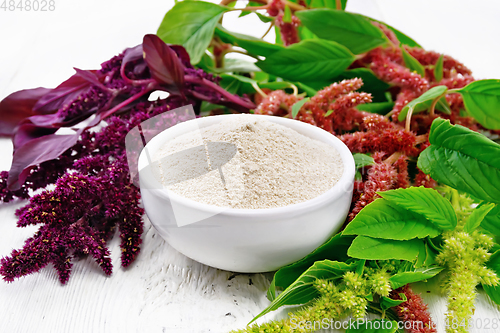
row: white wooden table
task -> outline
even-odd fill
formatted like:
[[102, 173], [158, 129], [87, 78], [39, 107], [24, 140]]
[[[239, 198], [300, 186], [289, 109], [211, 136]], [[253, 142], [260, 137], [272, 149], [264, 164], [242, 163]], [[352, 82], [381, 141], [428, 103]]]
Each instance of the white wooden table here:
[[[141, 254], [129, 269], [119, 267], [119, 243], [116, 237], [110, 244], [114, 269], [112, 277], [106, 277], [90, 258], [76, 262], [69, 282], [64, 287], [59, 283], [52, 267], [9, 284], [0, 281], [0, 332], [225, 332], [242, 327], [270, 303], [264, 297], [272, 274], [246, 274], [238, 275], [204, 266], [180, 254], [164, 242], [146, 220]], [[144, 34], [154, 33], [165, 12], [173, 5], [173, 0], [126, 1], [68, 0], [64, 2], [58, 0], [54, 12], [40, 13], [0, 12], [0, 99], [19, 89], [41, 86], [53, 87], [73, 73], [72, 66], [91, 70], [126, 47], [140, 43]], [[350, 0], [349, 8], [386, 21], [411, 35], [427, 48], [449, 53], [463, 61], [476, 72], [478, 78], [500, 78], [500, 65], [495, 62], [500, 49], [493, 41], [500, 26], [495, 20], [500, 12], [500, 4], [483, 0], [480, 6], [464, 1], [380, 1], [375, 4], [366, 0]], [[17, 228], [14, 213], [24, 202], [0, 204], [0, 256], [9, 255], [12, 249], [22, 247], [24, 240], [34, 233], [38, 227]], [[445, 302], [435, 285], [416, 285], [429, 305], [442, 333]], [[474, 319], [500, 320], [500, 309], [480, 294]], [[12, 148], [9, 139], [0, 139], [0, 170], [9, 170]], [[258, 35], [265, 32], [247, 28], [254, 21], [248, 21], [242, 26], [236, 26], [232, 17], [228, 17], [225, 22], [234, 30]], [[412, 15], [404, 14], [404, 7], [410, 5]], [[496, 330], [477, 330], [473, 332], [500, 332]], [[461, 22], [477, 23], [469, 28]], [[486, 27], [495, 30], [480, 34]], [[462, 21], [459, 15], [467, 16], [469, 21]], [[285, 312], [279, 311], [277, 316], [283, 316]]]

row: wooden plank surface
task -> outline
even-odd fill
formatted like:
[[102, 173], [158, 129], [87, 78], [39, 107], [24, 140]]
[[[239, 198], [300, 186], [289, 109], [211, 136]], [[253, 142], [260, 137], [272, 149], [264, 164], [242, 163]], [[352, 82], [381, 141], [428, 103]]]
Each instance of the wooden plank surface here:
[[[174, 250], [159, 237], [146, 219], [142, 251], [135, 263], [126, 270], [119, 266], [119, 243], [116, 238], [109, 244], [115, 268], [112, 277], [106, 277], [92, 260], [86, 259], [75, 263], [72, 275], [67, 285], [61, 286], [52, 267], [9, 284], [0, 281], [0, 332], [225, 332], [242, 327], [269, 304], [265, 296], [271, 274], [236, 274], [211, 268], [193, 261]], [[34, 13], [12, 15], [0, 11], [0, 44], [5, 51], [0, 56], [0, 99], [15, 90], [39, 86], [54, 86], [73, 73], [72, 67], [95, 68], [103, 61], [127, 47], [140, 43], [143, 34], [154, 32], [164, 13], [173, 5], [173, 1], [57, 1], [57, 10], [44, 16]], [[37, 227], [17, 228], [14, 213], [23, 203], [18, 202], [9, 204], [0, 204], [0, 256], [9, 255], [12, 249], [22, 247], [23, 242], [36, 231]], [[438, 323], [440, 333], [444, 331], [445, 298], [439, 293], [438, 282], [430, 284], [419, 284], [415, 287], [429, 303], [434, 318]], [[500, 332], [500, 328], [494, 329], [492, 325], [495, 320], [500, 324], [500, 310], [484, 296], [480, 294], [474, 319], [476, 324], [490, 322], [490, 329], [477, 329], [470, 332]], [[390, 21], [397, 4], [390, 1], [380, 1], [381, 5], [372, 7], [375, 16]], [[9, 169], [12, 147], [8, 139], [0, 139], [0, 170]], [[500, 77], [497, 63], [491, 72], [485, 72], [479, 77]], [[354, 10], [366, 8], [361, 1], [352, 1]], [[488, 60], [480, 60], [467, 65], [485, 70], [478, 65]], [[285, 316], [284, 310], [263, 319]], [[459, 1], [469, 7], [469, 2]], [[474, 7], [471, 12], [475, 13], [479, 10]], [[243, 26], [236, 29], [249, 30]]]

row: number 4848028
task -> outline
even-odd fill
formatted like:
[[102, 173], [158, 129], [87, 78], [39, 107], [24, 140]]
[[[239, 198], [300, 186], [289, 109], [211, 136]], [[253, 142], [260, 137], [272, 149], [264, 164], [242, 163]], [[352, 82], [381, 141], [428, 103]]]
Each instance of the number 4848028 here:
[[16, 0], [18, 1], [12, 0], [4, 0], [0, 6], [0, 10], [7, 11], [39, 11], [41, 12], [46, 11], [55, 11], [55, 0]]

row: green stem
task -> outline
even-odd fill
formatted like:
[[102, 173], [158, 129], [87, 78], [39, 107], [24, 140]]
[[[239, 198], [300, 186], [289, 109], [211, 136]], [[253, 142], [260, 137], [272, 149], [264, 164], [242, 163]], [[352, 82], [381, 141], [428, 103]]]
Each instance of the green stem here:
[[237, 10], [244, 11], [253, 11], [262, 10], [266, 10], [270, 7], [267, 5], [262, 6], [249, 7], [241, 8], [232, 8], [228, 10], [231, 11], [239, 11]]
[[406, 122], [405, 127], [406, 131], [410, 132], [411, 119], [413, 112], [413, 107], [410, 107], [407, 113], [406, 118]]
[[435, 107], [440, 99], [446, 95], [447, 91], [445, 91], [445, 92], [436, 98], [435, 98], [430, 107], [429, 112], [430, 116], [433, 117], [434, 117], [435, 113]]

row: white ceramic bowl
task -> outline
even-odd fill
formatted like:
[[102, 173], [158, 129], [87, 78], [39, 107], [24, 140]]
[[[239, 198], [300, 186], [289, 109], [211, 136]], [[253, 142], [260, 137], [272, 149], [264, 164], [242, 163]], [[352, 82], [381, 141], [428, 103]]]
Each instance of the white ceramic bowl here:
[[[355, 166], [351, 152], [339, 139], [322, 129], [300, 121], [277, 117], [260, 115], [253, 115], [290, 128], [308, 137], [334, 146], [340, 154], [344, 167], [343, 175], [335, 186], [321, 195], [308, 201], [283, 207], [259, 210], [222, 208], [201, 203], [185, 198], [165, 189], [152, 174], [148, 166], [149, 160], [144, 149], [139, 158], [140, 184], [143, 203], [149, 219], [160, 235], [174, 248], [185, 255], [201, 263], [224, 270], [249, 273], [272, 271], [298, 260], [311, 252], [327, 240], [339, 230], [345, 219], [349, 209], [352, 197]], [[169, 140], [198, 128], [210, 126], [235, 115], [222, 115], [195, 119], [178, 124], [162, 132], [152, 139], [146, 146], [149, 156], [154, 156], [158, 149]]]

